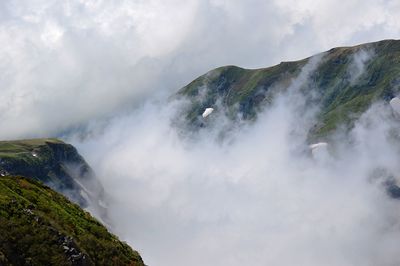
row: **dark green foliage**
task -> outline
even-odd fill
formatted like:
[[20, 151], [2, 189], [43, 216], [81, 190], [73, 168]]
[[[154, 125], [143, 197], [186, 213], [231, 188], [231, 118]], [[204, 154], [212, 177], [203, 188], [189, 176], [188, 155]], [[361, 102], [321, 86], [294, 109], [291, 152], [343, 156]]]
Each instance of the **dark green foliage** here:
[[17, 176], [5, 176], [0, 178], [0, 265], [136, 265], [144, 265], [141, 257], [126, 244], [121, 242], [96, 220], [78, 206], [48, 187], [35, 180]]
[[[321, 60], [318, 66], [303, 89], [308, 90], [314, 89], [318, 95], [313, 99], [320, 106], [319, 120], [311, 133], [311, 138], [319, 138], [327, 135], [340, 125], [350, 128], [355, 119], [373, 103], [378, 100], [388, 101], [399, 91], [400, 83], [400, 41], [394, 40], [381, 41], [352, 47], [345, 47], [332, 49], [320, 55]], [[308, 62], [309, 58], [300, 61], [285, 62], [269, 68], [250, 70], [232, 66], [222, 67], [211, 71], [187, 85], [178, 92], [178, 96], [190, 97], [192, 104], [187, 111], [187, 120], [194, 125], [205, 108], [215, 106], [219, 98], [227, 113], [238, 112], [245, 119], [256, 119], [257, 112], [267, 104], [271, 102], [276, 93], [288, 89], [292, 82], [298, 75], [304, 65]], [[364, 71], [356, 80], [351, 81], [350, 72], [356, 54], [362, 50], [367, 51], [372, 54], [371, 58], [365, 62]]]

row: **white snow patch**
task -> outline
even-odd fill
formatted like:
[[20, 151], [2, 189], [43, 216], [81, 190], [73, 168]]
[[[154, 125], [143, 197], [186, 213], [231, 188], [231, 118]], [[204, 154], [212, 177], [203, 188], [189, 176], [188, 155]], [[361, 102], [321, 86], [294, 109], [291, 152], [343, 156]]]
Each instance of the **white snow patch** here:
[[211, 114], [214, 110], [214, 108], [206, 108], [202, 115], [203, 118], [205, 118]]

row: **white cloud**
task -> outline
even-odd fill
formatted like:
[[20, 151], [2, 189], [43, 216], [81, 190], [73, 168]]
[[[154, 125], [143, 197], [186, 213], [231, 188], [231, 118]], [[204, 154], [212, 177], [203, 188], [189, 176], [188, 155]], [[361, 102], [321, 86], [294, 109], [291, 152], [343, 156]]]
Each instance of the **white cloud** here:
[[400, 121], [394, 117], [388, 104], [375, 104], [358, 122], [349, 136], [332, 138], [329, 144], [330, 155], [321, 160], [312, 156], [307, 143], [307, 132], [312, 126], [317, 107], [310, 107], [299, 87], [307, 86], [309, 74], [318, 66], [320, 58], [316, 57], [307, 65], [285, 93], [280, 95], [259, 117], [256, 123], [237, 128], [222, 142], [218, 134], [225, 125], [221, 121], [222, 111], [217, 109], [213, 114], [214, 124], [199, 130], [196, 136], [182, 136], [179, 128], [171, 126], [171, 122], [182, 116], [182, 103], [149, 102], [132, 113], [112, 120], [100, 134], [83, 142], [74, 141], [96, 169], [107, 191], [113, 199], [109, 205], [110, 216], [116, 233], [139, 250], [148, 265], [283, 265], [397, 265], [400, 261], [396, 247], [400, 235], [399, 202], [389, 198], [384, 189], [385, 172], [398, 178], [400, 156], [398, 143], [394, 142], [400, 129]]
[[354, 0], [339, 4], [334, 0], [316, 1], [219, 1], [194, 0], [188, 1], [171, 0], [167, 1], [154, 0], [148, 1], [66, 1], [39, 0], [22, 2], [7, 0], [0, 2], [0, 40], [2, 47], [0, 54], [0, 116], [1, 138], [13, 138], [55, 135], [61, 131], [98, 117], [110, 115], [115, 111], [135, 104], [154, 91], [173, 92], [197, 76], [214, 67], [227, 64], [234, 64], [246, 67], [259, 67], [271, 65], [283, 60], [299, 59], [338, 45], [346, 45], [399, 36], [399, 4], [395, 1], [366, 1]]
[[349, 80], [351, 84], [354, 84], [361, 77], [365, 70], [365, 67], [368, 62], [373, 59], [374, 55], [374, 51], [373, 50], [369, 50], [361, 49], [352, 55], [352, 57], [350, 65], [348, 70]]

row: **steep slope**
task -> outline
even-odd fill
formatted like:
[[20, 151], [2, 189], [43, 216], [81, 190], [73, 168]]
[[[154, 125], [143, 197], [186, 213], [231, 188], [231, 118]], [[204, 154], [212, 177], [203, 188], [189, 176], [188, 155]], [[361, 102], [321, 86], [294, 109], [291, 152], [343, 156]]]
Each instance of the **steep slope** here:
[[16, 176], [1, 176], [0, 181], [0, 265], [144, 265], [142, 260], [138, 253], [109, 233], [106, 228], [84, 211], [77, 205], [72, 203], [63, 196], [37, 181], [27, 178]]
[[82, 207], [86, 207], [90, 204], [92, 208], [95, 208], [99, 215], [103, 215], [105, 211], [99, 204], [99, 200], [104, 196], [104, 191], [102, 186], [96, 179], [93, 171], [83, 158], [72, 145], [63, 142], [57, 139], [34, 139], [32, 140], [4, 141], [0, 141], [0, 175], [19, 175], [35, 179], [40, 181], [66, 196], [73, 201], [77, 203]]
[[283, 62], [276, 66], [259, 69], [245, 69], [234, 66], [228, 66], [215, 69], [198, 78], [180, 90], [177, 95], [189, 98], [191, 102], [186, 118], [193, 127], [202, 126], [204, 121], [200, 117], [205, 108], [214, 107], [222, 109], [227, 115], [233, 119], [239, 114], [245, 119], [255, 119], [258, 111], [270, 103], [278, 92], [288, 89], [304, 67], [314, 58], [319, 58], [318, 66], [312, 72], [306, 82], [302, 85], [305, 90], [313, 89], [316, 93], [314, 100], [319, 106], [320, 110], [318, 122], [310, 134], [312, 138], [322, 138], [327, 135], [340, 125], [351, 127], [353, 121], [374, 102], [378, 100], [389, 100], [398, 93], [400, 84], [400, 40], [385, 40], [378, 42], [364, 44], [352, 47], [335, 48], [316, 56], [293, 62]]

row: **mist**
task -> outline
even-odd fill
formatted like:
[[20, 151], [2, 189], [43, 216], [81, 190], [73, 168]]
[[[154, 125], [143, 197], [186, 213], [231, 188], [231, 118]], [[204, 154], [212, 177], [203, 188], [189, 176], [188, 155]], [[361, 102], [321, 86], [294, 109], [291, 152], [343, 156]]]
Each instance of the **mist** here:
[[[90, 127], [94, 137], [84, 140], [78, 137], [70, 139], [95, 169], [109, 197], [108, 212], [112, 230], [139, 251], [148, 265], [286, 265], [397, 265], [400, 261], [396, 247], [400, 232], [400, 202], [390, 197], [386, 188], [387, 181], [393, 179], [399, 171], [400, 147], [397, 141], [400, 122], [387, 103], [378, 102], [362, 115], [350, 132], [338, 130], [328, 140], [326, 152], [311, 152], [306, 134], [315, 123], [318, 105], [310, 106], [308, 99], [315, 97], [308, 78], [322, 58], [314, 57], [287, 89], [276, 96], [272, 104], [266, 107], [255, 122], [241, 121], [231, 122], [229, 134], [220, 135], [230, 122], [220, 107], [207, 117], [209, 124], [194, 134], [186, 134], [176, 121], [183, 119], [186, 100], [171, 101], [161, 98], [150, 100], [132, 112], [113, 119], [106, 127], [93, 123]], [[310, 86], [309, 90], [301, 89]]]
[[373, 59], [374, 55], [374, 51], [370, 49], [370, 50], [361, 49], [354, 54], [353, 54], [350, 66], [348, 70], [349, 80], [351, 84], [355, 84], [356, 82], [361, 76], [364, 73], [366, 64], [371, 60]]

